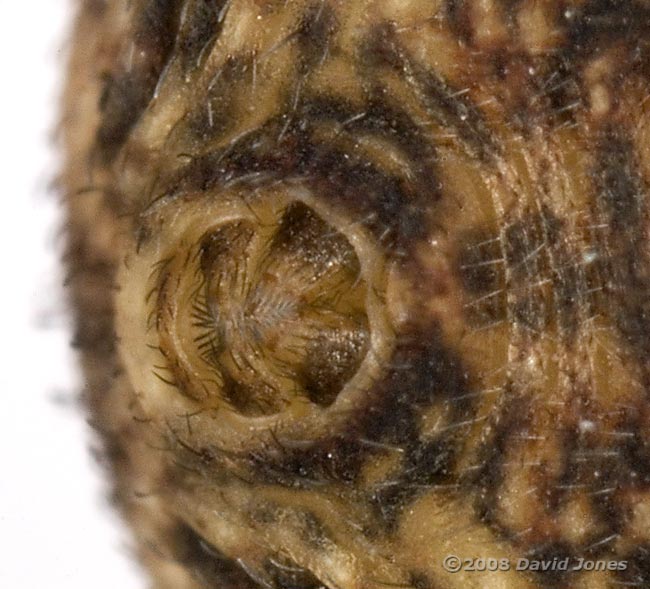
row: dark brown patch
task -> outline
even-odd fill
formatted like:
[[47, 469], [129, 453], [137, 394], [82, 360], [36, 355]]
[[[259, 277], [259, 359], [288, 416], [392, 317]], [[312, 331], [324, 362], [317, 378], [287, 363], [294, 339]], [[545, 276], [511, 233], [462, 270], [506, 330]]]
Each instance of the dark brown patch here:
[[482, 227], [467, 232], [459, 237], [454, 264], [456, 273], [462, 287], [466, 293], [465, 313], [470, 323], [476, 326], [490, 325], [505, 318], [507, 314], [507, 308], [505, 282], [505, 261], [501, 247], [501, 240], [496, 232]]
[[337, 122], [343, 126], [343, 131], [353, 137], [359, 133], [369, 133], [387, 139], [398, 147], [407, 156], [413, 172], [418, 178], [418, 189], [429, 196], [433, 201], [439, 198], [435, 169], [436, 156], [435, 146], [425, 138], [422, 128], [415, 123], [405, 110], [388, 102], [380, 87], [369, 93], [368, 101], [361, 109], [353, 110], [341, 100], [322, 96], [306, 99], [301, 115], [301, 120]]
[[138, 65], [131, 70], [122, 70], [106, 73], [104, 86], [99, 105], [102, 116], [102, 122], [97, 132], [97, 147], [105, 163], [110, 163], [126, 140], [131, 130], [151, 100], [161, 74], [174, 48], [182, 4], [182, 0], [149, 0], [138, 15], [133, 38], [133, 51], [145, 55], [146, 59], [137, 61]]
[[107, 0], [88, 0], [84, 5], [84, 7], [93, 18], [99, 18], [103, 17], [106, 12], [107, 4]]
[[472, 29], [467, 4], [467, 0], [446, 0], [444, 5], [445, 11], [445, 15], [452, 31], [463, 43], [470, 44], [472, 37]]
[[650, 355], [650, 300], [647, 295], [650, 288], [650, 278], [645, 270], [648, 259], [645, 251], [647, 246], [648, 188], [638, 171], [633, 146], [612, 129], [604, 133], [600, 144], [598, 163], [593, 173], [596, 192], [596, 214], [602, 215], [609, 222], [610, 230], [601, 247], [609, 254], [604, 258], [601, 275], [605, 278], [605, 286], [610, 294], [608, 311], [613, 317], [621, 333], [629, 345], [629, 350], [637, 357], [645, 373], [646, 380], [650, 383], [650, 368], [647, 360]]
[[[535, 332], [539, 332], [544, 329], [555, 319], [558, 323], [558, 328], [571, 333], [575, 332], [579, 299], [579, 287], [574, 265], [567, 255], [562, 233], [564, 224], [545, 206], [538, 212], [527, 212], [518, 220], [507, 226], [504, 238], [504, 247], [506, 260], [511, 277], [507, 287], [513, 296], [510, 305], [510, 311], [515, 320]], [[545, 280], [551, 285], [546, 287]]]
[[315, 488], [322, 487], [323, 482], [334, 482], [352, 486], [357, 479], [366, 456], [363, 452], [363, 446], [356, 438], [344, 436], [333, 436], [315, 442], [308, 448], [297, 449], [283, 446], [278, 440], [276, 448], [268, 448], [261, 452], [251, 452], [247, 459], [250, 466], [250, 471], [257, 480], [266, 484], [275, 484], [290, 488]]
[[183, 70], [188, 71], [198, 67], [201, 57], [206, 54], [213, 45], [220, 33], [225, 15], [224, 11], [228, 0], [195, 0], [183, 9], [188, 18], [182, 24], [178, 42], [178, 49]]
[[565, 12], [568, 23], [567, 45], [579, 53], [593, 54], [600, 50], [603, 46], [623, 42], [629, 46], [636, 49], [633, 65], [641, 65], [648, 52], [650, 35], [650, 8], [636, 0], [589, 0], [579, 10]]
[[[73, 293], [75, 309], [79, 313], [71, 345], [75, 348], [103, 356], [113, 355], [116, 347], [116, 336], [113, 323], [113, 306], [105, 299], [98, 295], [102, 292], [111, 292], [115, 290], [115, 267], [107, 261], [94, 257], [89, 249], [87, 242], [88, 237], [79, 235], [76, 240], [70, 242], [67, 249], [66, 258], [76, 257], [79, 262], [75, 273], [67, 275], [66, 285], [75, 289]], [[98, 302], [104, 300], [104, 305]]]
[[420, 96], [424, 107], [432, 120], [453, 131], [473, 155], [485, 160], [499, 152], [497, 144], [481, 113], [472, 102], [461, 92], [462, 88], [453, 88], [436, 72], [415, 61], [399, 44], [396, 38], [393, 25], [385, 23], [372, 29], [364, 46], [363, 58], [370, 70], [367, 75], [371, 78], [377, 76], [376, 67], [384, 65], [395, 69], [415, 91], [416, 95]]
[[556, 434], [561, 441], [561, 469], [559, 475], [552, 477], [547, 477], [540, 485], [544, 499], [544, 505], [548, 513], [555, 513], [566, 500], [569, 488], [575, 484], [584, 484], [588, 485], [592, 482], [593, 474], [589, 466], [581, 468], [584, 464], [577, 461], [578, 452], [590, 449], [591, 445], [588, 440], [581, 438], [579, 432], [572, 428], [561, 429]]
[[453, 130], [475, 155], [484, 160], [498, 153], [499, 149], [480, 111], [474, 106], [473, 102], [460, 92], [461, 89], [450, 87], [443, 78], [431, 70], [427, 70], [413, 63], [409, 66], [413, 71], [413, 79], [415, 84], [420, 87], [425, 96], [425, 106], [432, 118], [444, 126]]
[[483, 228], [478, 228], [458, 237], [459, 247], [455, 263], [462, 287], [468, 292], [474, 294], [484, 294], [496, 290], [502, 280], [504, 259], [501, 251], [500, 240], [497, 233]]
[[336, 263], [343, 266], [354, 277], [358, 276], [360, 269], [359, 262], [349, 241], [340, 233], [336, 231], [318, 216], [311, 208], [300, 202], [289, 204], [283, 215], [277, 232], [269, 248], [278, 251], [280, 256], [291, 258], [292, 262], [289, 266], [303, 266], [307, 264], [310, 268], [310, 274], [315, 278], [322, 276], [327, 270], [329, 264]]
[[230, 589], [260, 589], [260, 585], [250, 578], [236, 561], [227, 557], [216, 548], [204, 540], [191, 528], [183, 523], [179, 523], [175, 530], [170, 536], [176, 561], [185, 567], [205, 589], [222, 589], [226, 587]]
[[501, 533], [507, 536], [507, 531], [501, 529], [498, 519], [499, 492], [504, 480], [504, 463], [512, 447], [514, 434], [528, 426], [529, 422], [528, 409], [529, 401], [515, 394], [512, 390], [512, 385], [508, 385], [504, 393], [512, 397], [512, 402], [499, 414], [491, 417], [493, 432], [489, 439], [484, 442], [478, 452], [480, 468], [468, 476], [466, 482], [476, 487], [478, 491], [475, 502], [477, 517]]
[[554, 562], [559, 562], [568, 558], [570, 563], [567, 571], [559, 570], [551, 568], [545, 571], [535, 571], [533, 574], [539, 581], [541, 587], [549, 589], [564, 586], [567, 581], [571, 576], [571, 569], [573, 566], [576, 553], [572, 547], [562, 542], [549, 542], [536, 546], [525, 554], [525, 558], [531, 561], [541, 561], [545, 563]]
[[272, 415], [278, 413], [282, 407], [279, 403], [274, 402], [276, 397], [278, 397], [277, 390], [264, 382], [258, 381], [251, 385], [240, 382], [224, 371], [222, 372], [223, 385], [220, 392], [223, 397], [239, 414], [253, 417], [263, 415]]
[[[588, 296], [589, 276], [581, 271], [581, 261], [578, 254], [572, 254], [567, 248], [563, 224], [546, 206], [539, 212], [527, 211], [507, 226], [502, 238], [484, 228], [476, 228], [459, 237], [455, 262], [456, 273], [466, 293], [465, 311], [471, 324], [481, 326], [503, 320], [509, 313], [514, 320], [536, 333], [547, 328], [554, 320], [565, 337], [572, 337], [577, 330], [579, 313], [590, 309], [592, 297]], [[510, 300], [505, 300], [509, 292]], [[509, 274], [506, 281], [506, 269]]]
[[618, 571], [617, 576], [620, 580], [621, 586], [625, 586], [644, 589], [650, 585], [650, 544], [641, 544], [632, 550], [622, 558], [627, 564], [626, 570]]
[[551, 245], [561, 239], [562, 222], [545, 206], [539, 211], [529, 211], [523, 214], [521, 218], [508, 225], [505, 234], [505, 255], [510, 271], [518, 278], [524, 279], [530, 276], [539, 276], [543, 274], [543, 264], [549, 262], [544, 255]]
[[540, 56], [532, 56], [527, 53], [505, 55], [503, 59], [504, 71], [500, 81], [507, 86], [506, 96], [513, 93], [516, 97], [512, 113], [505, 113], [526, 138], [541, 124], [556, 128], [576, 124], [576, 116], [584, 107], [585, 100], [580, 79], [580, 70], [582, 63], [569, 53], [568, 49], [562, 48], [554, 53]]
[[403, 510], [407, 508], [410, 502], [419, 496], [426, 493], [434, 486], [448, 484], [452, 481], [451, 472], [454, 461], [456, 449], [452, 441], [446, 440], [437, 440], [427, 443], [413, 443], [405, 453], [403, 469], [400, 474], [390, 481], [381, 483], [378, 488], [370, 493], [369, 500], [387, 531], [394, 531], [399, 523]]
[[297, 33], [297, 37], [301, 53], [302, 60], [301, 65], [302, 73], [307, 73], [325, 59], [329, 50], [330, 41], [337, 28], [336, 18], [332, 9], [325, 0], [321, 0], [313, 3], [304, 14]]
[[615, 232], [632, 231], [638, 227], [644, 205], [645, 194], [641, 187], [639, 174], [636, 168], [634, 150], [631, 142], [622, 138], [613, 131], [606, 132], [599, 146], [598, 157], [594, 173], [598, 202], [606, 213]]
[[450, 426], [471, 419], [473, 409], [468, 394], [469, 390], [468, 375], [456, 354], [444, 346], [436, 327], [411, 334], [400, 342], [391, 360], [391, 367], [386, 377], [369, 392], [368, 406], [361, 409], [355, 429], [357, 438], [400, 449], [403, 454], [403, 468], [395, 480], [371, 493], [370, 501], [377, 509], [382, 521], [390, 528], [395, 525], [400, 511], [414, 498], [432, 486], [449, 482], [455, 459], [455, 436], [461, 431], [455, 426], [430, 441], [424, 443], [420, 438], [420, 417], [423, 410], [437, 402], [445, 401], [451, 404]]
[[419, 417], [422, 410], [436, 402], [445, 399], [453, 403], [453, 418], [466, 417], [471, 405], [465, 396], [469, 391], [468, 374], [461, 360], [455, 352], [444, 345], [438, 326], [414, 326], [413, 331], [403, 333], [398, 341], [397, 347], [390, 361], [387, 375], [368, 393], [368, 406], [361, 412], [358, 426], [362, 435], [374, 441], [419, 446], [417, 436], [420, 427], [413, 422]]
[[316, 147], [313, 152], [313, 156], [307, 163], [308, 183], [326, 199], [349, 210], [351, 214], [370, 229], [381, 242], [386, 245], [388, 251], [399, 252], [402, 247], [409, 246], [421, 239], [425, 233], [424, 212], [417, 204], [416, 197], [402, 178], [386, 173], [376, 165], [362, 159], [355, 153], [349, 153], [335, 149]]
[[412, 571], [409, 575], [409, 583], [413, 589], [436, 589], [433, 583], [425, 574], [418, 572]]
[[359, 318], [360, 329], [346, 329], [342, 327], [335, 329], [323, 329], [317, 338], [310, 343], [307, 348], [307, 360], [298, 377], [299, 381], [304, 388], [310, 401], [322, 407], [328, 407], [335, 401], [344, 386], [356, 373], [367, 350], [367, 332], [361, 318]]
[[246, 246], [254, 236], [254, 229], [249, 222], [237, 221], [222, 226], [204, 236], [199, 247], [200, 263], [201, 270], [208, 282], [217, 276], [228, 263], [233, 264], [232, 260], [233, 250], [242, 256]]
[[645, 490], [650, 490], [650, 441], [644, 432], [645, 428], [642, 422], [643, 414], [636, 416], [631, 416], [622, 430], [630, 434], [624, 443], [620, 445], [618, 457], [620, 461], [615, 464], [616, 484], [620, 486], [631, 486]]

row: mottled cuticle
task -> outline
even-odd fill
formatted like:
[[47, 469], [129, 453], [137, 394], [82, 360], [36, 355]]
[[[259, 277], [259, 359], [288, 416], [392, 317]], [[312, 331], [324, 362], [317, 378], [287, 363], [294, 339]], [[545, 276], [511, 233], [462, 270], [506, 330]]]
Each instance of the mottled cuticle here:
[[[62, 178], [66, 198], [69, 289], [87, 387], [86, 406], [103, 439], [117, 504], [133, 531], [137, 553], [156, 589], [381, 589], [609, 589], [650, 587], [650, 3], [646, 0], [79, 0], [62, 120], [66, 157]], [[444, 569], [446, 556], [494, 559], [495, 567]], [[547, 567], [516, 567], [524, 559]]]

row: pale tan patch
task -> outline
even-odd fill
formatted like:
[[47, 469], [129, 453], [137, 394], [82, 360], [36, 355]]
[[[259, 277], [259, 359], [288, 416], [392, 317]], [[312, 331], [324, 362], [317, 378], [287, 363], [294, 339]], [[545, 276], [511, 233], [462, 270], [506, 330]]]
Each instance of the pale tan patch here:
[[523, 4], [517, 16], [517, 22], [519, 29], [519, 39], [524, 49], [533, 55], [539, 55], [550, 51], [557, 47], [563, 39], [562, 32], [557, 25], [559, 6], [555, 0], [529, 0]]
[[473, 31], [473, 41], [476, 46], [483, 50], [488, 50], [503, 46], [508, 40], [509, 36], [500, 4], [494, 0], [478, 0], [469, 4], [469, 17]]
[[577, 545], [584, 542], [597, 531], [593, 509], [585, 495], [574, 495], [566, 504], [558, 515], [558, 523], [560, 532], [564, 538]]

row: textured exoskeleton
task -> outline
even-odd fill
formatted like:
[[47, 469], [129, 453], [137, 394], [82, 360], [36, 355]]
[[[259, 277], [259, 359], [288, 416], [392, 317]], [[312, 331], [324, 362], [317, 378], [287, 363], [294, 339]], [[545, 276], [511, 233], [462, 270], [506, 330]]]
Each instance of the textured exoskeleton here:
[[62, 179], [66, 194], [70, 288], [87, 385], [86, 404], [104, 440], [118, 505], [130, 523], [156, 588], [506, 589], [650, 587], [650, 2], [643, 0], [80, 0], [63, 119], [67, 159]]

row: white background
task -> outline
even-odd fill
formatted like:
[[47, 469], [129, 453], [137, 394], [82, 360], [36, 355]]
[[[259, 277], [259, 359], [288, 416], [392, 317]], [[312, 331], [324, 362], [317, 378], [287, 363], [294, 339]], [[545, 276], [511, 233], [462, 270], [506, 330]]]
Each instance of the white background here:
[[92, 433], [74, 399], [81, 386], [73, 354], [69, 348], [70, 329], [62, 293], [62, 272], [59, 266], [62, 222], [58, 195], [50, 188], [58, 165], [53, 135], [58, 113], [58, 97], [65, 67], [65, 41], [73, 19], [69, 0], [0, 0], [0, 248], [0, 589], [143, 589], [147, 584], [129, 554], [130, 538], [108, 506], [108, 485], [91, 457]]

